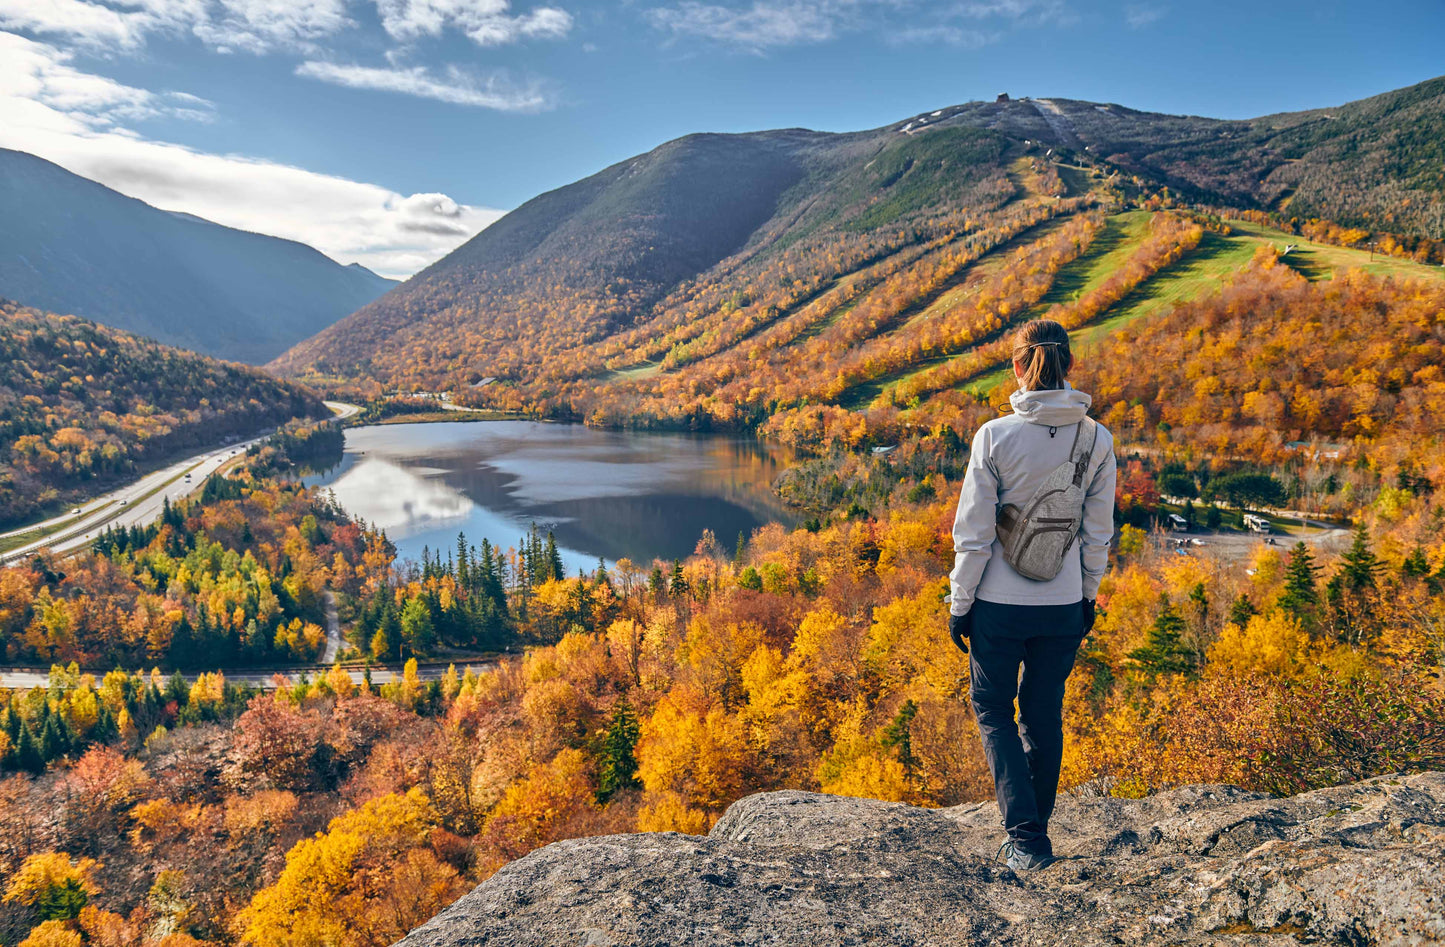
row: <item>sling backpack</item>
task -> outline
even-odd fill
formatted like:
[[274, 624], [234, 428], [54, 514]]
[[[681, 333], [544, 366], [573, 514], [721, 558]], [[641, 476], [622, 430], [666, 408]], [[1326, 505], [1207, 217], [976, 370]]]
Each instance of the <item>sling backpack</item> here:
[[1068, 461], [1055, 468], [1023, 508], [1010, 504], [1005, 504], [998, 515], [997, 530], [1005, 559], [1021, 576], [1038, 581], [1049, 581], [1059, 574], [1066, 554], [1081, 529], [1085, 491], [1084, 480], [1091, 462], [1097, 439], [1097, 423], [1086, 416], [1077, 426]]

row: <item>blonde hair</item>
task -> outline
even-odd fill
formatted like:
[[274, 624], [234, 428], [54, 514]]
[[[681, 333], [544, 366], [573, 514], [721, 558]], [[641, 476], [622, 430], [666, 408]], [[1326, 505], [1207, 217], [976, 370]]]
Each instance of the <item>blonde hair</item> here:
[[1072, 363], [1068, 332], [1054, 320], [1038, 319], [1027, 323], [1015, 334], [1012, 358], [1017, 368], [1022, 389], [1031, 391], [1063, 388]]

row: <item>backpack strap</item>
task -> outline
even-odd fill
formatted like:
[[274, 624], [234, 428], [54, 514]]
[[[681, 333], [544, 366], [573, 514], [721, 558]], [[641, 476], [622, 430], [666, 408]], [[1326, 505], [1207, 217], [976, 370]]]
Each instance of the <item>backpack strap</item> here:
[[[1086, 416], [1078, 423], [1073, 444], [1071, 448], [1070, 459], [1074, 464], [1074, 471], [1072, 479], [1073, 486], [1082, 486], [1084, 477], [1090, 465], [1097, 442], [1098, 430], [1098, 425], [1093, 419]], [[1080, 453], [1080, 444], [1085, 440], [1084, 433], [1087, 428], [1089, 433], [1087, 439], [1088, 444], [1087, 449]]]

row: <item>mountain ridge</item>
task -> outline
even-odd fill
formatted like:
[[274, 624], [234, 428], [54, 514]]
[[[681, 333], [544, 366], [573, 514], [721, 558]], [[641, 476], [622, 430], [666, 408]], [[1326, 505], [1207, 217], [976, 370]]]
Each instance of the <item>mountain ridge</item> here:
[[[982, 227], [1007, 206], [1024, 200], [1045, 204], [1067, 195], [1114, 203], [1151, 196], [1323, 217], [1345, 224], [1360, 221], [1445, 240], [1445, 180], [1421, 175], [1437, 147], [1431, 129], [1444, 133], [1445, 77], [1336, 107], [1239, 120], [1175, 116], [1065, 98], [1027, 98], [947, 106], [869, 130], [839, 133], [792, 129], [686, 135], [531, 199], [410, 280], [276, 359], [271, 367], [284, 374], [336, 378], [389, 387], [465, 387], [483, 378], [536, 379], [551, 364], [581, 364], [588, 348], [658, 318], [675, 326], [677, 308], [707, 285], [738, 299], [754, 295], [758, 275], [800, 246], [805, 259], [791, 264], [795, 271], [817, 271], [816, 261], [851, 241], [886, 243], [894, 233], [913, 243]], [[1049, 193], [1029, 187], [1016, 170], [1024, 160]]]
[[195, 215], [156, 208], [29, 153], [0, 148], [0, 211], [9, 223], [0, 236], [0, 295], [49, 311], [70, 313], [211, 356], [259, 364], [393, 287], [396, 283], [363, 268], [344, 266], [304, 243], [225, 226]]

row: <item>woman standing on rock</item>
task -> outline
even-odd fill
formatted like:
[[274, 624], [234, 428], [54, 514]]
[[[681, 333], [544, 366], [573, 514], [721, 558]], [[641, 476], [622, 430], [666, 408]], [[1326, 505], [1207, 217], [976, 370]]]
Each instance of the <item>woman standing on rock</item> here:
[[1066, 379], [1073, 363], [1067, 332], [1057, 322], [1035, 319], [1017, 331], [1012, 363], [1020, 388], [1010, 398], [1014, 413], [985, 423], [975, 435], [953, 529], [956, 557], [951, 575], [950, 636], [965, 653], [972, 642], [970, 693], [1008, 838], [1003, 847], [1009, 867], [1019, 871], [1044, 868], [1055, 860], [1047, 828], [1056, 797], [1062, 757], [1062, 701], [1078, 647], [1093, 625], [1097, 594], [1112, 538], [1116, 465], [1111, 434], [1087, 416], [1091, 396], [1071, 388]]

